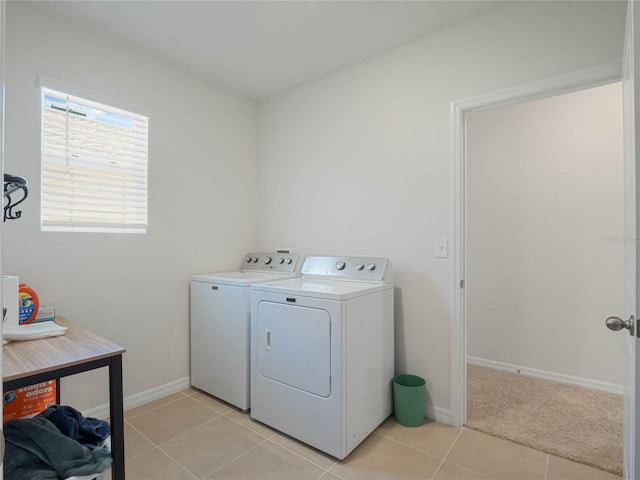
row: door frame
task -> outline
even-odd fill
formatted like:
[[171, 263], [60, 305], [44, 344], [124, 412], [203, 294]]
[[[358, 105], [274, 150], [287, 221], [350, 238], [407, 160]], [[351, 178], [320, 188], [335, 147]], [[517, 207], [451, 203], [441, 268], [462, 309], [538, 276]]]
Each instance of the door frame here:
[[[4, 151], [5, 139], [5, 89], [6, 67], [5, 55], [6, 47], [6, 18], [7, 0], [1, 0], [0, 3], [0, 172], [4, 180], [4, 161], [5, 155]], [[3, 480], [3, 462], [5, 446], [3, 430], [3, 427], [0, 423], [0, 480]], [[0, 375], [2, 372], [2, 356], [0, 353]], [[0, 282], [0, 298], [2, 298], [2, 282]], [[3, 322], [0, 322], [0, 338], [2, 335], [2, 328]], [[3, 407], [0, 403], [0, 414], [3, 414]], [[2, 273], [1, 260], [0, 262], [0, 273]], [[0, 234], [2, 230], [2, 223], [0, 223]]]
[[464, 283], [466, 276], [466, 193], [467, 186], [466, 167], [466, 114], [473, 111], [526, 102], [573, 92], [616, 82], [622, 80], [622, 63], [618, 61], [588, 68], [472, 97], [461, 99], [451, 103], [451, 124], [450, 133], [452, 194], [451, 203], [451, 216], [453, 220], [450, 235], [452, 241], [451, 250], [453, 254], [451, 265], [451, 308], [452, 314], [451, 345], [450, 424], [461, 428], [466, 422], [466, 393], [467, 327], [466, 294]]

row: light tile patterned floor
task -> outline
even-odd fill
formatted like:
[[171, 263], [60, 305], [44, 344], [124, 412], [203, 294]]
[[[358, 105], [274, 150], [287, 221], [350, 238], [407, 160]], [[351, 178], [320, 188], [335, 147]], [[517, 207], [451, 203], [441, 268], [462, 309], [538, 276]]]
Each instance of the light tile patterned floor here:
[[621, 480], [619, 477], [465, 428], [456, 428], [427, 420], [422, 427], [412, 428], [402, 427], [391, 416], [343, 461], [338, 461], [251, 419], [249, 415], [196, 390], [189, 389], [125, 412], [126, 472], [127, 480], [269, 480], [273, 479], [316, 480], [528, 480]]

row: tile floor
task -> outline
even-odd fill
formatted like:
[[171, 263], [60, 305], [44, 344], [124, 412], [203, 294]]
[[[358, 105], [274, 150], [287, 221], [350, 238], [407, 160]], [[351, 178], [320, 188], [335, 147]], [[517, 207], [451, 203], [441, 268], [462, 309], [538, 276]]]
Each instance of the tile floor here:
[[413, 479], [454, 480], [621, 480], [619, 477], [465, 428], [456, 428], [428, 420], [422, 427], [410, 428], [399, 426], [391, 416], [343, 461], [338, 461], [252, 420], [249, 415], [196, 390], [189, 389], [125, 412], [126, 466], [127, 480], [192, 480], [196, 479], [219, 480], [269, 480], [273, 479], [312, 480], [409, 480]]

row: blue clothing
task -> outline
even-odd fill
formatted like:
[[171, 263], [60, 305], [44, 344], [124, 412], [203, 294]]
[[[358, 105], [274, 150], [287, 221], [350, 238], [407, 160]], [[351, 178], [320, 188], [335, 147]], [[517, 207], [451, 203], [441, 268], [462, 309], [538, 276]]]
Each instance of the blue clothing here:
[[48, 407], [45, 411], [38, 415], [48, 419], [59, 429], [61, 433], [77, 441], [91, 450], [101, 444], [104, 440], [110, 436], [110, 426], [107, 422], [97, 419], [89, 417], [84, 417], [79, 411], [69, 406], [53, 405]]
[[4, 480], [56, 480], [77, 475], [98, 475], [107, 469], [110, 465], [112, 460], [110, 452], [104, 448], [89, 449], [63, 433], [49, 420], [41, 415], [35, 417], [9, 421], [4, 426], [5, 443], [4, 472]]

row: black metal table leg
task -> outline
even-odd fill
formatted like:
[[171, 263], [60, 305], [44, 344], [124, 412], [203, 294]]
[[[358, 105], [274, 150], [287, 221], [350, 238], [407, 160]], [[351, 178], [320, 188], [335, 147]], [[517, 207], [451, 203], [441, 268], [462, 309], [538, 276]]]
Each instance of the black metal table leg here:
[[60, 377], [57, 377], [53, 379], [55, 383], [56, 389], [56, 404], [60, 405], [61, 401], [60, 382]]
[[123, 394], [122, 365], [122, 355], [112, 357], [109, 367], [110, 416], [111, 432], [111, 447], [113, 460], [112, 471], [114, 480], [125, 480], [125, 461], [124, 438]]

